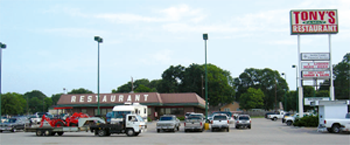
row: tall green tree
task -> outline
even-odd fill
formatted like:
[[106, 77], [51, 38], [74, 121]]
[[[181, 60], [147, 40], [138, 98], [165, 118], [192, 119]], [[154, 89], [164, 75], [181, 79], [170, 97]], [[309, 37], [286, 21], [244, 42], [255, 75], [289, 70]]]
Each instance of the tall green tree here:
[[16, 93], [5, 93], [7, 94], [3, 94], [1, 98], [1, 113], [4, 115], [20, 115], [25, 114], [25, 109], [24, 107], [26, 102], [23, 97], [23, 95]]
[[263, 102], [265, 96], [263, 92], [259, 89], [249, 88], [246, 92], [241, 95], [239, 100], [240, 104], [240, 109], [248, 110], [256, 108], [260, 108], [263, 107], [264, 103]]
[[[26, 92], [24, 95], [26, 99], [27, 100], [28, 100], [29, 113], [41, 112], [45, 112], [48, 111], [48, 107], [45, 107], [45, 98], [47, 98], [47, 96], [40, 91], [36, 90], [34, 90], [30, 92]], [[49, 103], [51, 102], [46, 102], [46, 104]], [[51, 105], [53, 104], [48, 104]]]
[[237, 88], [237, 91], [236, 96], [238, 97], [247, 92], [248, 88], [252, 88], [259, 89], [264, 92], [265, 97], [264, 100], [264, 109], [268, 110], [276, 108], [278, 108], [278, 102], [281, 102], [284, 98], [285, 93], [289, 90], [288, 85], [285, 79], [281, 77], [280, 73], [278, 71], [274, 71], [268, 68], [262, 69], [248, 68], [250, 69], [245, 69], [244, 72], [239, 75], [239, 77], [234, 79], [234, 83]]
[[93, 92], [87, 89], [81, 88], [77, 89], [73, 89], [72, 91], [68, 92], [68, 94], [95, 94]]
[[185, 69], [185, 67], [180, 65], [175, 66], [171, 65], [169, 68], [162, 73], [162, 79], [161, 84], [157, 90], [161, 93], [175, 93], [180, 92], [180, 91], [179, 87], [183, 80], [183, 76]]
[[57, 105], [57, 103], [60, 98], [63, 94], [64, 93], [61, 93], [57, 94], [53, 94], [51, 97], [52, 103], [53, 105]]
[[346, 53], [348, 54], [345, 54], [341, 62], [340, 62], [334, 66], [333, 71], [335, 77], [334, 83], [335, 99], [350, 99], [350, 53]]

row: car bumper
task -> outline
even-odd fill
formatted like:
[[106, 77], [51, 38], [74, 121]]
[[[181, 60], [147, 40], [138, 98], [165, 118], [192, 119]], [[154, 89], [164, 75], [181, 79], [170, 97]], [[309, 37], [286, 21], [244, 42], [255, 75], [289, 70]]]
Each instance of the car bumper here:
[[224, 129], [229, 128], [229, 125], [211, 125], [211, 128], [214, 129]]
[[236, 124], [236, 126], [245, 126], [243, 127], [251, 126], [251, 124], [245, 123], [238, 123], [240, 124]]
[[203, 128], [203, 126], [185, 126], [184, 129], [187, 130], [202, 130]]
[[3, 131], [9, 131], [13, 129], [12, 127], [0, 127], [0, 130]]
[[320, 124], [317, 129], [317, 132], [328, 132], [327, 127], [324, 125]]
[[175, 126], [157, 126], [156, 129], [167, 130], [171, 130], [175, 129]]

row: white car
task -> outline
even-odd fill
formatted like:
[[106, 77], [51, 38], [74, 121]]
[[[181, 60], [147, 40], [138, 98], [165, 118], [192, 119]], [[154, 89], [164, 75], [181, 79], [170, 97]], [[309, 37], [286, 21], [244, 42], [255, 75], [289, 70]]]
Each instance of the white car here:
[[211, 128], [211, 130], [212, 132], [217, 129], [219, 130], [224, 129], [226, 129], [227, 132], [229, 132], [229, 127], [230, 127], [229, 125], [230, 121], [228, 116], [225, 114], [217, 114], [213, 115], [210, 126]]

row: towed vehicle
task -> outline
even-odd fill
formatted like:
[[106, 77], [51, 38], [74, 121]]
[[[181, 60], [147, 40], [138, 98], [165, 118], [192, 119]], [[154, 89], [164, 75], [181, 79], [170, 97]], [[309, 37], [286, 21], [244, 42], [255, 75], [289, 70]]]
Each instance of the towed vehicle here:
[[7, 131], [16, 132], [18, 130], [23, 130], [25, 127], [26, 126], [30, 124], [28, 119], [25, 117], [18, 117], [14, 118], [10, 118], [5, 121], [6, 122], [0, 123], [0, 132]]

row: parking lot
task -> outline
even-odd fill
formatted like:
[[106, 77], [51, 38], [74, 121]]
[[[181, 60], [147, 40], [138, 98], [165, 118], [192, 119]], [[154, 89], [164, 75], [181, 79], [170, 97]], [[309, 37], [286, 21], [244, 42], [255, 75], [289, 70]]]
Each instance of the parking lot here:
[[155, 129], [155, 122], [148, 123], [148, 129], [146, 133], [142, 133], [137, 137], [128, 137], [124, 134], [113, 134], [109, 137], [102, 137], [94, 136], [93, 133], [87, 132], [66, 132], [63, 136], [45, 137], [37, 137], [34, 132], [27, 133], [22, 131], [17, 131], [16, 133], [8, 132], [4, 132], [0, 134], [0, 145], [21, 144], [46, 144], [44, 145], [57, 144], [163, 144], [232, 144], [280, 144], [288, 144], [292, 145], [297, 144], [301, 145], [308, 144], [306, 145], [315, 144], [325, 144], [330, 145], [334, 144], [339, 145], [350, 145], [350, 137], [349, 133], [334, 134], [328, 133], [320, 133], [316, 131], [316, 128], [305, 128], [293, 127], [282, 124], [280, 120], [276, 121], [272, 121], [264, 118], [252, 118], [252, 129], [235, 129], [233, 124], [230, 129], [230, 132], [222, 131], [212, 132], [209, 130], [202, 132], [193, 132], [185, 133], [183, 129], [183, 123], [181, 124], [180, 131], [174, 133], [172, 132], [163, 132], [157, 133]]

